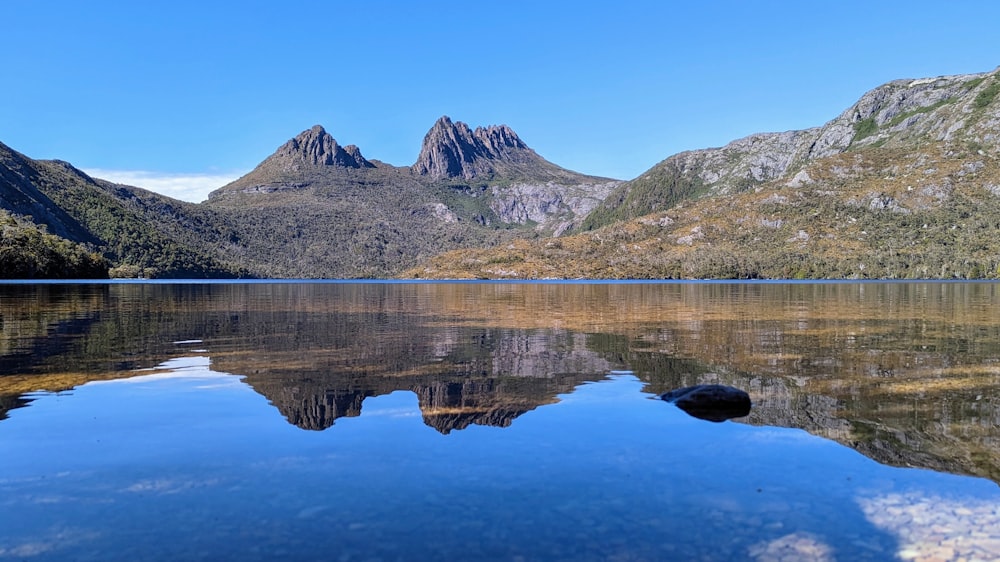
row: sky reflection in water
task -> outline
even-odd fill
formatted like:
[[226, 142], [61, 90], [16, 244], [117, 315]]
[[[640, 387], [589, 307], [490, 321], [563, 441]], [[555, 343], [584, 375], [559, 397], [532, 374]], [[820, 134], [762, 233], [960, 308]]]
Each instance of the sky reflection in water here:
[[[326, 431], [307, 431], [294, 426], [239, 377], [211, 371], [208, 358], [188, 357], [169, 361], [157, 372], [128, 379], [92, 382], [60, 394], [39, 394], [29, 407], [14, 410], [0, 426], [0, 559], [346, 559], [714, 559], [882, 560], [917, 557], [948, 546], [949, 531], [968, 553], [976, 540], [996, 546], [1000, 489], [988, 480], [883, 466], [848, 448], [795, 429], [704, 422], [642, 392], [643, 384], [632, 376], [599, 374], [554, 403], [520, 415], [508, 429], [475, 425], [445, 435], [424, 424], [415, 394], [403, 390], [365, 400], [361, 417], [339, 419]], [[934, 517], [948, 515], [948, 533]]]

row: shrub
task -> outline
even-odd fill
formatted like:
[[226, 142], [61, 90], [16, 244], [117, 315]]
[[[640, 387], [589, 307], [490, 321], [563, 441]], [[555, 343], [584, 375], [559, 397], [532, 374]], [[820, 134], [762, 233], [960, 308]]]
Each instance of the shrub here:
[[870, 117], [854, 123], [855, 136], [853, 142], [859, 141], [875, 133], [878, 129], [878, 125], [876, 122], [874, 117]]
[[995, 79], [975, 97], [974, 104], [976, 108], [984, 108], [991, 104], [994, 99], [1000, 91], [1000, 80]]

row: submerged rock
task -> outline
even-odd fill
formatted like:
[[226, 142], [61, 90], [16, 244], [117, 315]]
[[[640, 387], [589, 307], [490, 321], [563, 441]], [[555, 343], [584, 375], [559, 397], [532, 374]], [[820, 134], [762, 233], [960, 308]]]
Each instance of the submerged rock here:
[[715, 422], [720, 422], [728, 419], [747, 416], [751, 409], [751, 401], [748, 393], [736, 388], [722, 385], [709, 384], [698, 385], [676, 389], [661, 395], [661, 399], [673, 403], [691, 416]]

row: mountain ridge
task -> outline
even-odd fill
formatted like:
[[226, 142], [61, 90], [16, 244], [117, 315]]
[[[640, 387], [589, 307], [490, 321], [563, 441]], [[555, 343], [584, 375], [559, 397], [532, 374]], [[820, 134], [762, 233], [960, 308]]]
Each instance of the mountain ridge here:
[[472, 246], [487, 247], [520, 237], [534, 237], [567, 229], [598, 203], [618, 181], [588, 176], [560, 168], [537, 155], [506, 125], [471, 128], [443, 117], [451, 126], [467, 129], [477, 151], [468, 158], [480, 172], [469, 181], [461, 174], [438, 178], [365, 158], [356, 145], [342, 145], [319, 124], [287, 140], [249, 173], [212, 193], [202, 204], [182, 202], [138, 188], [93, 178], [66, 163], [31, 159], [0, 145], [0, 203], [19, 220], [27, 219], [110, 259], [112, 276], [142, 277], [266, 277], [345, 278], [388, 277], [443, 250]]
[[217, 199], [237, 190], [247, 192], [259, 191], [270, 192], [306, 186], [317, 181], [310, 174], [329, 175], [349, 170], [376, 169], [405, 176], [425, 185], [439, 183], [454, 185], [465, 183], [484, 184], [501, 182], [580, 184], [618, 182], [613, 179], [587, 175], [562, 168], [544, 159], [533, 150], [507, 125], [478, 126], [474, 129], [462, 121], [453, 121], [447, 116], [441, 116], [425, 136], [416, 162], [409, 166], [397, 166], [364, 158], [356, 145], [341, 146], [322, 126], [317, 124], [290, 139], [248, 173], [211, 193], [208, 200]]
[[753, 134], [733, 141], [722, 147], [684, 151], [668, 157], [636, 178], [624, 183], [593, 213], [582, 222], [581, 230], [592, 230], [619, 220], [631, 219], [667, 208], [677, 201], [702, 195], [721, 195], [742, 192], [764, 182], [774, 180], [800, 168], [810, 161], [873, 145], [885, 145], [891, 137], [896, 144], [922, 136], [929, 136], [944, 142], [965, 125], [950, 121], [943, 127], [941, 121], [927, 118], [963, 93], [988, 88], [987, 77], [997, 80], [995, 71], [985, 73], [944, 76], [933, 78], [894, 80], [866, 92], [860, 99], [824, 125], [801, 130]]
[[[46, 218], [45, 223], [48, 230], [53, 234], [72, 241], [89, 244], [96, 243], [96, 238], [84, 228], [38, 188], [40, 173], [33, 164], [31, 159], [0, 142], [0, 199], [3, 203], [3, 208], [17, 216]], [[59, 165], [72, 166], [67, 163], [60, 162]], [[87, 175], [73, 168], [81, 176]]]
[[[248, 276], [247, 272], [229, 261], [227, 257], [205, 248], [197, 236], [188, 236], [189, 242], [179, 240], [170, 227], [188, 212], [198, 213], [196, 205], [173, 200], [141, 189], [122, 186], [91, 177], [68, 163], [60, 160], [34, 160], [0, 144], [0, 209], [10, 213], [15, 221], [26, 221], [72, 245], [65, 259], [71, 262], [80, 260], [73, 256], [97, 254], [108, 260], [102, 276], [107, 277], [109, 264], [113, 275], [128, 277], [166, 275], [196, 278], [216, 277], [225, 278]], [[144, 214], [128, 201], [134, 192], [143, 193], [155, 200], [173, 202], [165, 205], [170, 211], [169, 216]], [[48, 258], [37, 255], [35, 264], [13, 263], [10, 254], [4, 254], [0, 263], [0, 276], [17, 276], [15, 272], [27, 270], [46, 271]], [[87, 277], [94, 277], [93, 265], [96, 261], [88, 258]], [[2, 232], [4, 245], [11, 241], [9, 233]], [[52, 272], [44, 277], [66, 277], [59, 272]]]
[[411, 168], [416, 174], [434, 179], [459, 178], [471, 180], [479, 176], [493, 174], [506, 164], [543, 164], [543, 160], [527, 146], [508, 125], [494, 125], [472, 129], [462, 121], [454, 122], [447, 116], [441, 116], [425, 136], [417, 160]]
[[524, 241], [492, 250], [449, 252], [403, 275], [424, 278], [994, 278], [1000, 276], [1000, 247], [993, 233], [1000, 225], [1000, 68], [990, 72], [892, 81], [874, 88], [826, 124], [805, 130], [750, 135], [719, 148], [688, 151], [670, 156], [635, 179], [622, 183], [568, 236], [542, 241]]
[[33, 160], [0, 145], [0, 190], [4, 210], [108, 257], [118, 274], [172, 276], [234, 276], [328, 278], [407, 277], [563, 278], [840, 277], [1000, 277], [1000, 250], [990, 230], [1000, 226], [1000, 69], [985, 73], [890, 81], [871, 90], [826, 124], [803, 130], [749, 135], [721, 147], [688, 151], [670, 156], [627, 183], [563, 169], [539, 156], [506, 124], [474, 128], [443, 115], [430, 127], [414, 165], [399, 167], [364, 157], [356, 145], [341, 145], [319, 124], [284, 142], [251, 172], [216, 191], [202, 204], [184, 203], [137, 188], [94, 179], [64, 162]]
[[[211, 193], [204, 206], [231, 215], [244, 232], [236, 236], [242, 247], [232, 247], [231, 252], [247, 251], [254, 256], [251, 269], [266, 276], [327, 277], [363, 277], [392, 275], [445, 249], [498, 244], [517, 238], [542, 236], [570, 229], [620, 182], [565, 170], [536, 154], [507, 124], [473, 128], [443, 115], [426, 134], [416, 165], [399, 167], [374, 160], [359, 166], [336, 159], [336, 142], [319, 124], [286, 142], [248, 174]], [[272, 229], [268, 237], [261, 236], [270, 221], [287, 223], [289, 229]], [[338, 250], [318, 250], [323, 245], [337, 244]], [[275, 247], [282, 248], [276, 260], [272, 255]], [[246, 210], [260, 207], [266, 214]]]

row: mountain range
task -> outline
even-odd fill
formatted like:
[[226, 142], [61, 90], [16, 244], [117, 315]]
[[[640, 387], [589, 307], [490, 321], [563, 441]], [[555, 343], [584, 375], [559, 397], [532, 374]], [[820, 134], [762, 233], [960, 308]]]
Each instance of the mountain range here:
[[105, 265], [112, 276], [178, 277], [351, 278], [393, 277], [452, 278], [825, 278], [997, 277], [1000, 266], [1000, 166], [998, 152], [1000, 74], [988, 73], [893, 81], [873, 89], [825, 125], [800, 131], [755, 134], [718, 148], [689, 151], [668, 157], [635, 179], [622, 181], [576, 173], [544, 160], [507, 125], [474, 128], [442, 116], [428, 131], [415, 164], [399, 167], [366, 157], [356, 145], [342, 145], [319, 124], [288, 140], [251, 172], [214, 192], [200, 205], [178, 201], [137, 188], [90, 177], [66, 162], [34, 160], [0, 144], [0, 221], [6, 224], [0, 244], [0, 277], [100, 276]]
[[212, 193], [202, 204], [185, 203], [135, 187], [94, 179], [66, 162], [33, 160], [0, 144], [0, 202], [9, 214], [108, 258], [112, 276], [179, 277], [349, 278], [388, 277], [448, 249], [492, 246], [518, 238], [546, 237], [573, 228], [621, 182], [577, 173], [552, 164], [530, 149], [508, 126], [475, 128], [442, 116], [427, 133], [418, 159], [414, 166], [398, 167], [365, 158], [357, 146], [340, 144], [319, 124], [290, 139], [249, 173]]
[[1000, 224], [1000, 102], [1000, 71], [986, 73], [889, 82], [864, 94], [859, 101], [822, 126], [800, 131], [755, 134], [719, 148], [690, 151], [668, 157], [637, 178], [621, 184], [566, 237], [512, 243], [500, 248], [445, 253], [403, 275], [428, 278], [996, 278], [1000, 272], [1000, 245], [995, 237]]

